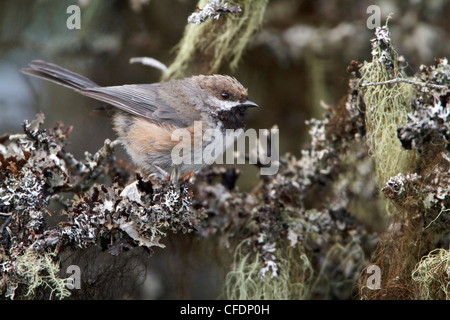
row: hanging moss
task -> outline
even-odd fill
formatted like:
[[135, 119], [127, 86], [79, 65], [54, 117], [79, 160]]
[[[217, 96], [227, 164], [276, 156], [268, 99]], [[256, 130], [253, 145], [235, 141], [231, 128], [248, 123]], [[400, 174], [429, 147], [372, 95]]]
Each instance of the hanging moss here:
[[270, 300], [307, 299], [310, 292], [310, 287], [313, 273], [313, 269], [311, 263], [300, 245], [294, 248], [287, 245], [276, 249], [273, 255], [277, 261], [277, 268], [265, 274], [260, 273], [263, 268], [263, 261], [258, 253], [244, 253], [246, 241], [244, 241], [235, 249], [234, 260], [234, 269], [227, 274], [225, 285], [225, 293], [227, 299], [238, 300]]
[[[380, 186], [384, 185], [389, 178], [398, 174], [412, 171], [415, 152], [410, 150], [404, 150], [397, 136], [397, 130], [398, 126], [406, 124], [412, 90], [411, 84], [399, 83], [386, 84], [366, 87], [363, 93], [363, 98], [366, 108], [365, 117], [367, 133], [367, 142], [369, 146], [369, 151], [375, 162], [377, 179]], [[376, 30], [376, 38], [372, 40], [372, 62], [365, 62], [360, 71], [362, 76], [361, 81], [365, 83], [376, 83], [404, 77], [399, 69], [397, 53], [391, 45], [389, 30], [387, 25]]]
[[47, 253], [39, 254], [29, 249], [24, 254], [19, 256], [15, 262], [15, 269], [18, 277], [26, 281], [27, 289], [26, 298], [34, 298], [36, 291], [41, 288], [46, 288], [50, 289], [50, 294], [49, 298], [52, 299], [53, 295], [60, 299], [66, 298], [70, 296], [70, 292], [66, 287], [66, 280], [59, 277], [59, 263], [52, 261], [56, 258], [56, 253]]
[[[174, 79], [200, 73], [205, 74], [212, 74], [218, 72], [219, 68], [228, 62], [232, 70], [236, 68], [244, 50], [256, 30], [260, 27], [268, 0], [244, 0], [238, 2], [242, 12], [233, 14], [221, 14], [218, 19], [209, 19], [200, 24], [187, 24], [185, 29], [183, 38], [176, 48], [177, 55], [174, 61], [169, 67], [167, 72], [163, 74], [163, 81], [170, 79]], [[207, 0], [200, 0], [197, 5], [200, 9], [210, 2]], [[234, 5], [232, 0], [229, 5]]]
[[443, 249], [435, 249], [421, 259], [412, 273], [412, 280], [416, 282], [419, 287], [418, 293], [421, 295], [417, 298], [428, 300], [433, 299], [450, 300], [450, 251]]

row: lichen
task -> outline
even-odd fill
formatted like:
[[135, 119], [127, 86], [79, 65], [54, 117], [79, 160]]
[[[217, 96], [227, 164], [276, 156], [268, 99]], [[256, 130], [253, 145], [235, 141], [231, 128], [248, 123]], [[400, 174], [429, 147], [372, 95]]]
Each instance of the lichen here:
[[[382, 287], [378, 290], [367, 290], [364, 284], [368, 276], [363, 270], [360, 280], [360, 297], [364, 299], [427, 299], [431, 297], [442, 298], [446, 296], [438, 294], [431, 264], [432, 259], [439, 250], [433, 250], [448, 242], [450, 197], [449, 196], [450, 187], [448, 141], [448, 111], [449, 95], [448, 78], [449, 68], [446, 58], [436, 59], [435, 65], [429, 66], [422, 65], [415, 76], [405, 81], [402, 75], [395, 71], [397, 58], [385, 54], [380, 56], [380, 50], [374, 50], [373, 64], [384, 61], [386, 71], [384, 79], [367, 79], [378, 76], [377, 69], [363, 69], [361, 73], [364, 77], [365, 72], [371, 72], [362, 85], [365, 95], [370, 94], [365, 100], [369, 113], [373, 113], [382, 105], [396, 113], [390, 115], [388, 120], [392, 125], [389, 131], [390, 139], [396, 150], [391, 157], [375, 157], [375, 162], [380, 161], [388, 171], [384, 170], [380, 189], [395, 215], [390, 220], [390, 224], [385, 233], [380, 236], [380, 243], [370, 261], [382, 270], [381, 279]], [[391, 45], [389, 41], [381, 44], [380, 49], [387, 53]], [[373, 81], [372, 85], [375, 90], [369, 90], [369, 81]], [[417, 257], [425, 256], [420, 264]], [[370, 119], [366, 118], [369, 133]], [[378, 116], [381, 120], [388, 113]], [[374, 42], [387, 39], [382, 37]], [[403, 110], [396, 109], [401, 104]]]
[[[86, 153], [84, 160], [79, 160], [65, 150], [66, 139], [72, 128], [65, 128], [61, 123], [49, 130], [41, 129], [45, 117], [39, 113], [35, 121], [24, 121], [24, 134], [10, 135], [3, 139], [0, 150], [0, 217], [6, 219], [0, 230], [0, 240], [2, 256], [0, 289], [6, 297], [14, 298], [17, 288], [27, 287], [24, 297], [36, 294], [36, 290], [42, 290], [39, 296], [63, 298], [70, 295], [58, 273], [58, 255], [68, 247], [82, 249], [107, 243], [106, 248], [112, 255], [119, 255], [123, 248], [142, 246], [149, 250], [153, 247], [164, 247], [162, 240], [168, 232], [191, 232], [197, 230], [204, 215], [202, 210], [192, 210], [193, 195], [189, 185], [184, 183], [174, 185], [168, 181], [143, 179], [138, 171], [134, 176], [119, 162], [112, 159], [112, 152], [116, 143], [106, 140], [104, 145], [93, 155]], [[58, 202], [65, 208], [60, 212], [50, 212], [48, 208], [51, 202]], [[54, 226], [49, 226], [46, 219], [50, 215], [56, 215], [63, 220]], [[35, 261], [36, 265], [32, 265], [30, 261]]]
[[242, 9], [238, 6], [228, 6], [228, 2], [221, 0], [211, 0], [204, 5], [201, 9], [199, 8], [193, 13], [188, 17], [188, 23], [199, 25], [206, 21], [206, 20], [211, 18], [214, 19], [219, 19], [222, 13], [241, 13]]
[[[370, 148], [370, 153], [374, 157], [379, 185], [383, 185], [388, 178], [397, 174], [409, 172], [414, 165], [414, 151], [402, 149], [401, 144], [397, 136], [397, 127], [406, 123], [409, 106], [409, 98], [411, 94], [411, 86], [403, 83], [395, 83], [390, 85], [383, 85], [364, 87], [363, 96], [365, 107], [365, 118], [367, 142]], [[361, 74], [361, 83], [376, 83], [391, 79], [404, 78], [398, 65], [398, 56], [391, 42], [389, 30], [387, 25], [376, 28], [375, 38], [371, 40], [372, 48], [372, 61], [364, 63], [359, 70]]]
[[412, 273], [412, 280], [418, 284], [419, 288], [419, 292], [418, 299], [433, 300], [441, 299], [444, 300], [450, 300], [450, 254], [449, 250], [441, 249], [435, 249], [421, 259]]
[[[25, 284], [27, 287], [26, 298], [32, 298], [39, 287], [43, 287], [50, 290], [49, 299], [52, 299], [54, 294], [56, 298], [63, 299], [71, 295], [66, 286], [66, 279], [60, 278], [59, 273], [59, 267], [58, 262], [53, 261], [56, 255], [55, 253], [46, 253], [40, 254], [32, 250], [26, 250], [23, 254], [19, 255], [9, 268], [13, 268], [16, 278], [17, 283]], [[10, 289], [11, 298], [14, 298], [14, 291]], [[11, 276], [9, 278], [11, 282]]]

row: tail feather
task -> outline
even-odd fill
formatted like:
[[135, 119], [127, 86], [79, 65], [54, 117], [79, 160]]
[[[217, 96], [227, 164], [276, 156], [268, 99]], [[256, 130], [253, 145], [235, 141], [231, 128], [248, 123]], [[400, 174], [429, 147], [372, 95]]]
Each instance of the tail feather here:
[[48, 80], [67, 87], [73, 89], [82, 91], [91, 88], [99, 87], [100, 86], [87, 78], [68, 70], [54, 64], [39, 60], [34, 60], [29, 64], [31, 68], [25, 68], [21, 69], [21, 72]]

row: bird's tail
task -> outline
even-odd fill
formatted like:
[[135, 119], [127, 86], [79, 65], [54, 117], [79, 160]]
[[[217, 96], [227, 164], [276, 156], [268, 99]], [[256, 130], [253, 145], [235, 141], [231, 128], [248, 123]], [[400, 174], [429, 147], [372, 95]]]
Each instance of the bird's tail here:
[[90, 88], [95, 88], [100, 86], [87, 78], [68, 70], [54, 64], [39, 60], [34, 60], [29, 64], [30, 68], [22, 68], [21, 72], [48, 80], [75, 90], [83, 91]]

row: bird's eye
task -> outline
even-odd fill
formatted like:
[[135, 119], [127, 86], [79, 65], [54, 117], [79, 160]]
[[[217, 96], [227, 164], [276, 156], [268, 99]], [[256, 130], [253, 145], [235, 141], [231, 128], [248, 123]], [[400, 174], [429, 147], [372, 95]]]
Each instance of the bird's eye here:
[[230, 97], [229, 93], [224, 91], [221, 95], [224, 100], [230, 99], [228, 98]]

